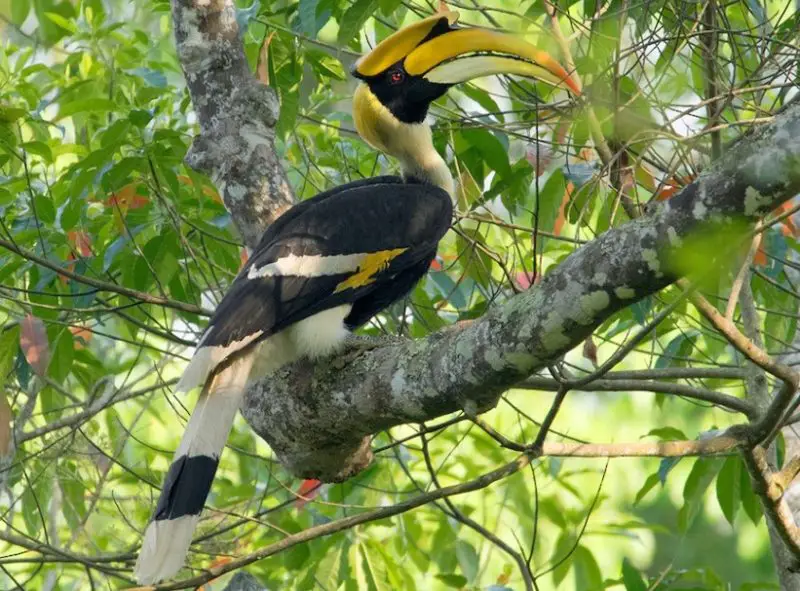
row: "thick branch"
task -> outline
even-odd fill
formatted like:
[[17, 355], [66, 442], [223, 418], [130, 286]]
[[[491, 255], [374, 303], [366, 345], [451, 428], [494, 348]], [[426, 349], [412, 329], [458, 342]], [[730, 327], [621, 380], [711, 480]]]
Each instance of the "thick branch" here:
[[248, 247], [253, 248], [270, 222], [294, 202], [294, 196], [274, 147], [274, 128], [279, 114], [279, 105], [274, 91], [258, 82], [250, 72], [243, 49], [234, 6], [232, 0], [172, 0], [172, 6], [177, 50], [201, 129], [185, 160], [193, 167], [210, 173], [222, 196], [225, 204]]
[[348, 476], [369, 462], [368, 436], [392, 426], [409, 422], [420, 422], [463, 409], [470, 414], [493, 407], [501, 393], [581, 343], [592, 331], [615, 312], [676, 281], [675, 263], [686, 238], [713, 225], [734, 228], [733, 220], [746, 220], [750, 225], [800, 190], [800, 108], [794, 107], [740, 141], [716, 163], [679, 194], [641, 218], [614, 229], [578, 249], [533, 288], [510, 299], [464, 329], [450, 329], [416, 341], [395, 342], [365, 354], [355, 354], [313, 365], [301, 362], [259, 383], [248, 394], [243, 412], [254, 429], [267, 440], [289, 469], [302, 476], [334, 481]]

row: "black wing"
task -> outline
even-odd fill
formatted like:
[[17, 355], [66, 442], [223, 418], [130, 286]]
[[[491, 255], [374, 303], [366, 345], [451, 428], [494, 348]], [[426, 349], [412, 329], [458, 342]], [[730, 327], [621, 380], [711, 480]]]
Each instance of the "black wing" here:
[[287, 211], [265, 233], [257, 248], [219, 305], [203, 338], [202, 346], [226, 347], [237, 342], [248, 343], [256, 342], [316, 313], [348, 303], [354, 306], [345, 322], [350, 326], [357, 326], [394, 301], [405, 296], [425, 273], [439, 241], [450, 226], [452, 206], [449, 194], [437, 187], [420, 183], [407, 183], [396, 177], [379, 177], [345, 185], [301, 203]]

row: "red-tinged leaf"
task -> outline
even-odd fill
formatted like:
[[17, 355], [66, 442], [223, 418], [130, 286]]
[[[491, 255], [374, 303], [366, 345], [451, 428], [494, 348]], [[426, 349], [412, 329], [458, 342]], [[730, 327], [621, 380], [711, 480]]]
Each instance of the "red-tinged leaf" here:
[[91, 243], [92, 245], [91, 237], [86, 232], [79, 230], [74, 230], [67, 232], [68, 240], [75, 250], [83, 257], [87, 257], [92, 256]]
[[686, 186], [692, 183], [696, 177], [693, 173], [682, 177], [674, 176], [664, 181], [660, 189], [654, 194], [654, 200], [659, 201], [663, 201], [669, 199], [679, 192]]
[[598, 366], [598, 362], [597, 347], [593, 340], [590, 335], [584, 342], [583, 349], [583, 356], [592, 363], [595, 368], [599, 367]]
[[430, 269], [436, 271], [441, 271], [443, 268], [442, 264], [436, 259], [435, 259], [433, 260], [432, 260], [430, 265]]
[[516, 275], [514, 279], [519, 288], [524, 290], [529, 288], [533, 283], [533, 276], [524, 271], [519, 271]]
[[527, 147], [526, 152], [526, 158], [535, 171], [537, 177], [542, 175], [547, 169], [552, 161], [553, 153], [551, 146], [542, 142], [536, 141]]
[[42, 376], [46, 374], [50, 359], [50, 351], [45, 326], [41, 319], [29, 314], [21, 321], [20, 346], [27, 361], [37, 375]]
[[242, 248], [240, 252], [240, 266], [239, 270], [240, 270], [245, 266], [249, 259], [249, 255], [247, 249], [248, 248]]
[[295, 493], [298, 497], [294, 504], [297, 509], [302, 509], [305, 505], [319, 494], [321, 490], [322, 482], [315, 479], [305, 479]]
[[[269, 46], [275, 34], [274, 30], [265, 38], [260, 48], [259, 53], [256, 70], [258, 79], [265, 85], [269, 85], [268, 58]], [[312, 20], [316, 14], [312, 14]]]

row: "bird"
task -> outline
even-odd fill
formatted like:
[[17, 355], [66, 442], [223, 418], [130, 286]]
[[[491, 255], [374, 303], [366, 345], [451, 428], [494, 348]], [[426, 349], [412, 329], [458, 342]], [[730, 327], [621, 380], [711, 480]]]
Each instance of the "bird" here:
[[391, 304], [407, 295], [426, 273], [452, 220], [455, 185], [447, 164], [434, 147], [431, 130], [426, 120], [430, 104], [454, 85], [482, 76], [503, 73], [535, 78], [580, 94], [580, 89], [561, 65], [546, 53], [514, 35], [458, 25], [458, 12], [444, 11], [397, 30], [356, 62], [351, 73], [360, 81], [353, 98], [353, 118], [358, 134], [372, 147], [399, 160], [402, 175], [369, 178], [341, 185], [294, 205], [270, 225], [215, 310], [175, 391], [202, 389], [164, 481], [155, 511], [146, 529], [134, 573], [140, 584], [151, 584], [174, 576], [183, 566], [234, 418], [249, 384], [300, 358], [316, 359], [334, 354], [345, 346], [354, 329]]

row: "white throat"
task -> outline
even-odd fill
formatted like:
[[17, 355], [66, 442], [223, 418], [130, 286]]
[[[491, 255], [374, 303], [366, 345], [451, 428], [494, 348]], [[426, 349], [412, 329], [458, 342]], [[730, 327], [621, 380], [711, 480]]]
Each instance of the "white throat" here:
[[453, 198], [455, 194], [455, 187], [453, 177], [446, 163], [442, 157], [436, 150], [432, 142], [431, 131], [427, 123], [409, 125], [408, 126], [414, 128], [408, 132], [408, 136], [414, 140], [413, 150], [396, 153], [396, 157], [400, 160], [404, 178], [412, 177], [432, 184], [441, 187]]

